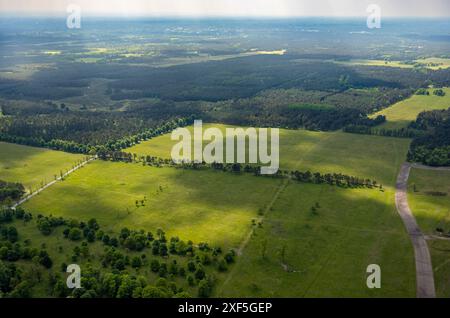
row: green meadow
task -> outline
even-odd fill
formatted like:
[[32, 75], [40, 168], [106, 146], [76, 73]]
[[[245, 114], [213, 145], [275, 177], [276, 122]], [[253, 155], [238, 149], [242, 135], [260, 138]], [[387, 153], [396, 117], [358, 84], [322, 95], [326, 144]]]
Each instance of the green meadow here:
[[46, 183], [54, 180], [54, 176], [71, 169], [71, 167], [86, 156], [45, 149], [0, 142], [0, 180], [15, 182], [21, 182], [28, 191], [30, 187], [36, 190], [42, 183]]
[[[35, 214], [50, 214], [83, 220], [95, 217], [105, 230], [116, 232], [125, 226], [136, 229], [156, 230], [162, 228], [170, 235], [197, 242], [205, 241], [224, 248], [241, 247], [242, 253], [237, 262], [228, 272], [221, 276], [215, 292], [217, 296], [300, 297], [353, 296], [357, 297], [374, 296], [392, 297], [397, 296], [414, 297], [414, 270], [413, 255], [409, 240], [395, 209], [392, 189], [343, 189], [326, 185], [301, 184], [289, 181], [212, 171], [195, 171], [172, 168], [157, 168], [132, 164], [96, 161], [77, 171], [61, 182], [48, 189], [25, 204], [24, 208]], [[379, 290], [370, 290], [365, 286], [366, 268], [369, 264], [380, 264], [383, 272], [383, 288]], [[254, 231], [247, 245], [242, 243], [251, 231]], [[263, 243], [267, 245], [265, 258], [261, 256]], [[284, 247], [286, 256], [281, 261], [281, 251]], [[319, 206], [315, 212], [310, 209], [318, 202]], [[136, 201], [145, 200], [143, 205], [136, 206]], [[256, 225], [252, 224], [253, 219], [257, 220]]]
[[[95, 218], [107, 232], [116, 233], [124, 227], [154, 231], [161, 228], [167, 232], [168, 237], [175, 236], [196, 242], [206, 242], [226, 249], [235, 247], [241, 254], [228, 272], [219, 275], [214, 295], [229, 297], [344, 297], [413, 297], [415, 293], [414, 258], [410, 242], [395, 208], [393, 186], [400, 164], [404, 160], [410, 140], [333, 132], [329, 133], [298, 130], [280, 130], [280, 152], [281, 168], [329, 172], [337, 172], [375, 179], [384, 184], [384, 189], [344, 189], [327, 185], [302, 184], [284, 179], [275, 179], [208, 170], [187, 170], [179, 168], [157, 168], [134, 163], [95, 161], [80, 169], [24, 204], [24, 208], [34, 214], [52, 215], [83, 220]], [[1, 143], [2, 151], [22, 160], [14, 166], [2, 156], [2, 165], [10, 167], [1, 171], [15, 172], [14, 180], [22, 181], [27, 175], [45, 179], [41, 166], [45, 161], [49, 180], [59, 171], [57, 164], [71, 168], [70, 162], [82, 158], [60, 152]], [[176, 142], [167, 134], [135, 146], [126, 150], [137, 154], [170, 157], [171, 148]], [[53, 235], [46, 240], [57, 263], [66, 259], [64, 251], [72, 248], [66, 240]], [[366, 267], [371, 264], [379, 264], [382, 269], [382, 289], [369, 290], [366, 285]], [[23, 224], [18, 231], [37, 242], [40, 234], [33, 228]], [[208, 124], [203, 128], [218, 127], [222, 130], [231, 126]], [[101, 247], [96, 244], [91, 247], [92, 255], [100, 251]], [[30, 169], [28, 174], [23, 172], [24, 167]]]
[[[253, 236], [243, 254], [218, 291], [218, 296], [233, 297], [255, 296], [260, 297], [415, 297], [415, 269], [412, 247], [395, 208], [392, 191], [382, 192], [378, 190], [358, 189], [341, 189], [324, 185], [296, 184], [291, 183], [284, 189], [279, 198], [267, 215], [261, 228], [255, 228]], [[367, 275], [366, 271], [369, 264], [380, 264], [382, 275], [382, 289], [368, 289], [366, 283]]]
[[[438, 228], [442, 229], [445, 233], [450, 234], [450, 171], [436, 171], [412, 169], [409, 181], [408, 194], [408, 202], [412, 211], [416, 218], [422, 231], [427, 235], [436, 235]], [[450, 264], [449, 260], [450, 250], [450, 239], [444, 240], [437, 238], [428, 241], [434, 271], [437, 296], [442, 297], [450, 297]]]
[[427, 241], [431, 255], [434, 274], [435, 285], [437, 297], [444, 298], [450, 298], [450, 264], [449, 260], [450, 248], [450, 241], [446, 240], [442, 240], [436, 239], [437, 240]]
[[[206, 170], [195, 171], [178, 168], [159, 168], [132, 164], [97, 161], [89, 164], [26, 203], [23, 207], [33, 213], [50, 214], [83, 220], [95, 217], [106, 231], [117, 231], [124, 227], [155, 231], [160, 227], [170, 235], [197, 242], [204, 241], [227, 248], [234, 247], [242, 253], [228, 272], [220, 276], [215, 292], [216, 296], [251, 297], [312, 297], [343, 296], [366, 297], [413, 297], [415, 293], [414, 259], [411, 244], [395, 208], [393, 184], [408, 147], [409, 140], [347, 134], [281, 130], [281, 161], [283, 167], [305, 170], [339, 172], [374, 178], [385, 183], [384, 189], [344, 189], [327, 185], [302, 184], [292, 181]], [[170, 135], [165, 135], [131, 148], [131, 152], [166, 157], [171, 148]], [[371, 290], [366, 287], [366, 267], [371, 264], [381, 265], [383, 281], [381, 290]]]
[[428, 89], [430, 96], [422, 95], [415, 95], [405, 100], [399, 102], [383, 110], [372, 115], [374, 117], [381, 115], [386, 116], [387, 122], [377, 127], [377, 128], [390, 129], [395, 129], [406, 128], [410, 123], [416, 119], [419, 114], [424, 111], [429, 111], [433, 110], [446, 109], [450, 107], [450, 88], [444, 88], [446, 95], [442, 97], [433, 95], [434, 89]]
[[408, 182], [408, 200], [410, 207], [414, 214], [420, 226], [421, 230], [427, 234], [433, 234], [437, 228], [441, 228], [450, 232], [450, 171], [444, 171], [422, 170], [413, 168]]
[[[377, 136], [359, 135], [340, 132], [316, 132], [304, 130], [290, 130], [280, 129], [280, 169], [297, 170], [327, 173], [342, 173], [355, 176], [371, 178], [385, 185], [394, 185], [397, 170], [401, 163], [405, 160], [410, 141], [406, 139], [390, 138]], [[149, 155], [164, 158], [170, 158], [172, 148], [178, 141], [171, 141], [171, 133], [143, 142], [125, 150], [140, 155]], [[203, 130], [213, 127], [218, 128], [224, 133], [226, 128], [234, 128], [236, 127], [219, 124], [203, 124]], [[193, 127], [189, 127], [189, 131], [193, 132]]]
[[158, 168], [131, 164], [96, 161], [71, 174], [65, 181], [59, 182], [25, 204], [24, 208], [30, 212], [86, 220], [94, 217], [106, 229], [118, 231], [124, 227], [154, 231], [161, 227], [169, 236], [178, 236], [184, 240], [191, 240], [195, 242], [208, 242], [225, 247], [237, 247], [251, 227], [252, 222], [268, 202], [281, 181], [245, 175], [245, 176], [213, 171], [196, 171], [171, 168]]
[[358, 59], [342, 62], [334, 62], [338, 64], [349, 65], [360, 65], [369, 66], [390, 67], [411, 69], [415, 68], [419, 69], [422, 68], [431, 70], [435, 70], [446, 69], [450, 67], [450, 59], [444, 58], [431, 57], [429, 58], [424, 58], [415, 60], [409, 63], [406, 63], [402, 61], [376, 60]]

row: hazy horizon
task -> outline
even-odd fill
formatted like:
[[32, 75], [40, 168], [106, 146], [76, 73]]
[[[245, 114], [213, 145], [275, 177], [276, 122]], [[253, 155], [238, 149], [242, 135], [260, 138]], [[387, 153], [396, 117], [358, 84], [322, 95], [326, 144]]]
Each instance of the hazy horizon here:
[[340, 0], [336, 1], [326, 0], [304, 1], [300, 0], [247, 0], [243, 1], [231, 0], [132, 0], [125, 1], [115, 0], [64, 0], [60, 1], [50, 0], [16, 0], [12, 2], [8, 0], [0, 0], [0, 14], [23, 16], [67, 16], [66, 9], [69, 4], [76, 4], [80, 6], [85, 16], [108, 17], [166, 17], [170, 18], [183, 17], [203, 18], [213, 17], [236, 18], [288, 18], [311, 17], [367, 17], [367, 6], [372, 3], [380, 5], [382, 17], [439, 18], [450, 17], [450, 1], [442, 0], [431, 0], [426, 2], [419, 0]]

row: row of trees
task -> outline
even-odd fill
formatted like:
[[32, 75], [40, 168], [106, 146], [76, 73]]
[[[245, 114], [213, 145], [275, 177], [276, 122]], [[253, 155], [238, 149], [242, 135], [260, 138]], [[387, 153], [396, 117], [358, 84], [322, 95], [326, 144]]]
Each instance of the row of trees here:
[[146, 130], [138, 134], [112, 141], [109, 141], [104, 144], [93, 145], [89, 143], [81, 143], [69, 140], [55, 139], [47, 139], [37, 136], [22, 136], [19, 134], [12, 134], [9, 132], [5, 133], [0, 131], [0, 141], [38, 147], [49, 148], [55, 150], [59, 150], [71, 153], [78, 153], [104, 156], [104, 154], [113, 151], [118, 151], [120, 150], [169, 132], [179, 127], [188, 125], [193, 122], [193, 118], [181, 118], [171, 120], [155, 128]]
[[328, 174], [312, 173], [309, 171], [303, 172], [295, 171], [288, 172], [293, 179], [302, 182], [309, 183], [322, 184], [335, 185], [341, 187], [355, 188], [356, 187], [366, 187], [371, 188], [378, 187], [382, 188], [381, 183], [380, 185], [374, 180], [355, 177], [338, 173]]
[[159, 126], [155, 128], [146, 130], [133, 136], [125, 137], [115, 141], [111, 141], [105, 144], [104, 147], [106, 149], [97, 149], [100, 151], [104, 150], [115, 151], [119, 151], [126, 148], [130, 147], [143, 141], [145, 141], [164, 134], [170, 132], [179, 127], [187, 126], [193, 123], [194, 119], [192, 116], [188, 118], [177, 118], [170, 120]]
[[[7, 297], [16, 297], [21, 298], [31, 296], [30, 291], [35, 280], [41, 281], [41, 268], [49, 269], [53, 267], [53, 262], [48, 252], [43, 248], [39, 249], [34, 247], [30, 247], [30, 240], [26, 240], [22, 243], [18, 242], [19, 238], [19, 233], [16, 227], [10, 223], [16, 220], [27, 222], [31, 221], [32, 215], [19, 208], [14, 210], [7, 208], [0, 210], [0, 298]], [[20, 260], [31, 262], [31, 265], [25, 270], [14, 264]]]
[[95, 147], [88, 146], [71, 141], [62, 140], [58, 139], [53, 139], [49, 141], [45, 141], [43, 138], [37, 137], [25, 137], [7, 134], [8, 133], [0, 133], [0, 141], [30, 146], [46, 148], [63, 151], [71, 153], [94, 154], [95, 152]]
[[145, 165], [161, 167], [166, 166], [179, 168], [196, 170], [203, 169], [210, 169], [234, 173], [244, 173], [251, 174], [255, 176], [263, 176], [275, 178], [290, 178], [299, 182], [334, 185], [342, 187], [367, 187], [371, 188], [377, 186], [377, 181], [369, 179], [346, 175], [340, 173], [324, 174], [317, 172], [313, 173], [309, 171], [302, 172], [296, 171], [278, 170], [276, 174], [272, 175], [261, 175], [261, 165], [253, 165], [236, 163], [232, 164], [228, 163], [219, 163], [215, 162], [210, 164], [203, 162], [173, 162], [172, 160], [151, 156], [138, 156], [134, 154], [118, 151], [114, 152], [105, 152], [100, 158], [104, 160], [109, 160], [130, 163], [141, 163]]
[[348, 133], [352, 133], [369, 135], [373, 135], [389, 137], [406, 138], [413, 138], [423, 134], [421, 132], [410, 128], [390, 129], [378, 128], [380, 129], [373, 128], [369, 126], [359, 125], [350, 125], [345, 127], [344, 127], [343, 131]]

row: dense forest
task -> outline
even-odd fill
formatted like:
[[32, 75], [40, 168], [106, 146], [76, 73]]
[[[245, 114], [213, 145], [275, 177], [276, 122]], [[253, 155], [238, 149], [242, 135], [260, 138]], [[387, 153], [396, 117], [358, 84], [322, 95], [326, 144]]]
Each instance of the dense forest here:
[[32, 146], [49, 148], [55, 150], [59, 150], [74, 153], [92, 154], [90, 155], [98, 154], [105, 151], [113, 151], [129, 147], [142, 141], [147, 140], [171, 131], [178, 127], [185, 126], [193, 122], [193, 119], [188, 118], [186, 119], [175, 119], [166, 122], [160, 126], [144, 130], [135, 135], [131, 135], [115, 140], [110, 139], [104, 144], [90, 145], [92, 144], [83, 144], [72, 141], [57, 139], [46, 140], [40, 137], [25, 137], [12, 135], [0, 132], [0, 140], [2, 141], [26, 145]]
[[45, 100], [60, 100], [65, 98], [80, 97], [86, 93], [93, 79], [101, 78], [108, 83], [105, 93], [111, 100], [125, 100], [147, 98], [155, 98], [172, 101], [217, 101], [240, 98], [247, 98], [265, 90], [279, 88], [283, 89], [298, 88], [306, 90], [316, 90], [331, 92], [349, 88], [373, 88], [377, 87], [398, 88], [423, 87], [430, 79], [437, 85], [446, 85], [445, 76], [441, 77], [424, 72], [386, 67], [348, 66], [317, 60], [308, 61], [300, 60], [296, 54], [282, 56], [264, 55], [174, 66], [163, 68], [158, 68], [110, 63], [74, 63], [68, 64], [62, 63], [56, 68], [44, 69], [34, 75], [27, 81], [0, 79], [0, 96], [10, 99]]
[[415, 122], [411, 123], [410, 128], [419, 130], [425, 132], [422, 136], [415, 138], [411, 144], [410, 150], [408, 154], [408, 160], [434, 166], [450, 166], [450, 108], [446, 110], [438, 110], [423, 112], [420, 114]]

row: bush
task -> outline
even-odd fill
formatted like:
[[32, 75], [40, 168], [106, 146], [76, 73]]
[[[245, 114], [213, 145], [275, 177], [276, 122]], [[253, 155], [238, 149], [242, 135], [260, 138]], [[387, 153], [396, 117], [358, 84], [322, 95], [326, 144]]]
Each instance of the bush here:
[[441, 89], [437, 89], [433, 91], [433, 93], [434, 95], [442, 97], [445, 96], [445, 92]]
[[80, 240], [81, 238], [82, 233], [80, 229], [76, 228], [71, 228], [69, 232], [68, 237], [70, 240], [75, 241]]
[[140, 268], [142, 266], [142, 262], [140, 257], [136, 256], [131, 260], [131, 266], [134, 268]]
[[206, 279], [202, 279], [199, 283], [198, 292], [198, 296], [202, 298], [205, 298], [210, 297], [210, 296], [212, 292], [212, 287], [210, 281]]
[[49, 255], [46, 251], [42, 250], [39, 254], [38, 257], [39, 263], [48, 269], [52, 267], [53, 263]]
[[152, 260], [151, 265], [151, 270], [156, 273], [159, 271], [160, 265], [159, 261], [155, 259], [156, 260]]

